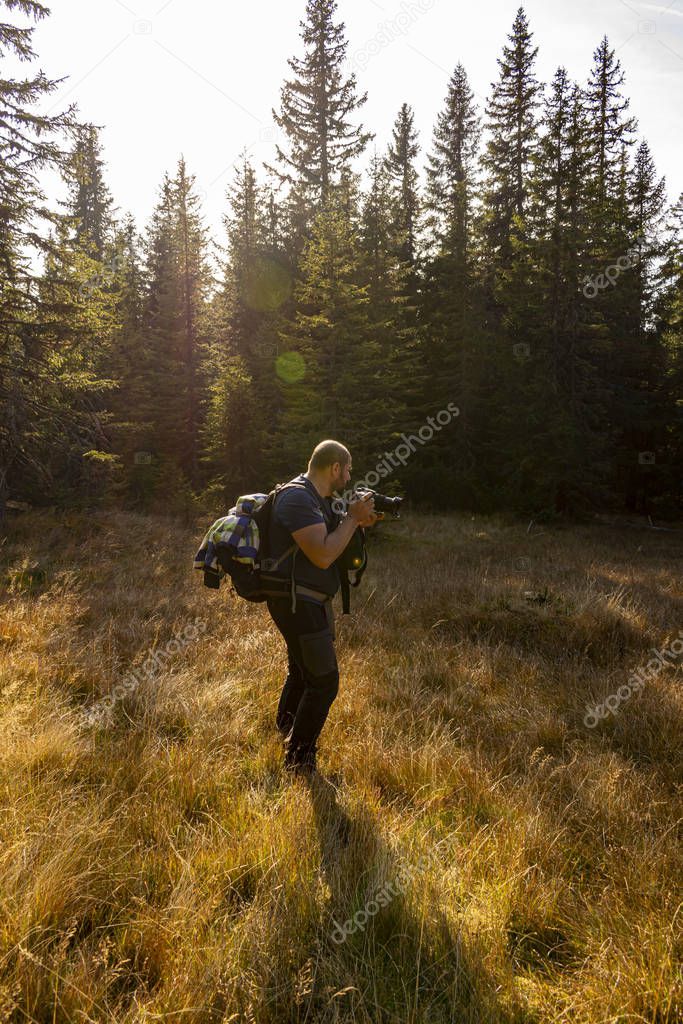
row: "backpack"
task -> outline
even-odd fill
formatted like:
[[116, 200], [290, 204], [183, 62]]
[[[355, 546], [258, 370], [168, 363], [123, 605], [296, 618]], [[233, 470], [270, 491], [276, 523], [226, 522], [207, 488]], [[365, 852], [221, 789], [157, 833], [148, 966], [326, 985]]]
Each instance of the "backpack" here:
[[[294, 611], [297, 591], [322, 600], [327, 596], [296, 585], [294, 578], [294, 567], [298, 546], [294, 542], [277, 560], [269, 557], [268, 543], [271, 518], [276, 498], [286, 488], [306, 485], [292, 482], [278, 485], [269, 493], [256, 493], [240, 497], [227, 515], [215, 521], [207, 532], [193, 562], [194, 568], [204, 572], [204, 586], [217, 590], [225, 576], [229, 576], [234, 590], [240, 597], [253, 602], [262, 602], [271, 597], [291, 596]], [[346, 549], [336, 561], [340, 574], [343, 610], [345, 614], [349, 612], [349, 586], [358, 586], [367, 562], [363, 530], [358, 529]], [[274, 575], [281, 564], [294, 553], [290, 578]]]

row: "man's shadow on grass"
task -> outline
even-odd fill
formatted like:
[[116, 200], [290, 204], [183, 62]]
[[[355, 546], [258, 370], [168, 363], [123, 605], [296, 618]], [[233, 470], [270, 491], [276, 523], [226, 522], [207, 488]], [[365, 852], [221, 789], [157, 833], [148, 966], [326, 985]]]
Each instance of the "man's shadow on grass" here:
[[[310, 795], [321, 851], [321, 868], [330, 891], [330, 923], [326, 949], [339, 974], [333, 980], [339, 991], [350, 985], [366, 993], [364, 1009], [377, 1020], [409, 1019], [414, 1021], [447, 1022], [457, 1020], [466, 1024], [492, 1019], [505, 1023], [512, 1020], [499, 1005], [493, 978], [487, 976], [480, 965], [475, 971], [473, 945], [466, 949], [461, 935], [440, 907], [429, 906], [429, 918], [421, 921], [410, 904], [409, 889], [418, 892], [438, 863], [423, 855], [413, 864], [399, 860], [380, 834], [373, 815], [364, 808], [353, 818], [339, 805], [336, 787], [319, 772], [305, 779]], [[479, 965], [484, 958], [477, 954], [476, 960]]]

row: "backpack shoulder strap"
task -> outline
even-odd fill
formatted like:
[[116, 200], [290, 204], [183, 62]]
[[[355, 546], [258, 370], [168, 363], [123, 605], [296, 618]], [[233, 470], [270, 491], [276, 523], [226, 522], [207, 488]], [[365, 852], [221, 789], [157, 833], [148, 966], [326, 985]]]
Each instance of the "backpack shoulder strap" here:
[[324, 502], [318, 491], [310, 481], [305, 481], [295, 486], [302, 486], [308, 493], [312, 494], [317, 502], [326, 524], [328, 520], [328, 514], [324, 504]]
[[[294, 614], [296, 607], [296, 585], [294, 575], [294, 571], [298, 546], [295, 542], [276, 559], [268, 558], [261, 560], [261, 570], [267, 574], [275, 573], [282, 563], [292, 556], [292, 564], [290, 574], [291, 609]], [[305, 484], [296, 480], [276, 485], [273, 493], [272, 508], [271, 512], [274, 513], [277, 500], [285, 490], [295, 488], [306, 489]]]
[[[295, 554], [297, 547], [295, 542], [276, 559], [268, 557], [260, 559], [260, 570], [267, 573], [275, 573], [279, 567], [290, 555]], [[276, 484], [274, 489], [270, 493], [271, 500], [268, 521], [268, 529], [270, 525], [270, 517], [275, 509], [276, 503], [281, 494], [286, 490], [295, 487], [304, 487], [304, 483], [292, 482]], [[264, 547], [268, 548], [268, 539], [264, 538], [266, 542]]]

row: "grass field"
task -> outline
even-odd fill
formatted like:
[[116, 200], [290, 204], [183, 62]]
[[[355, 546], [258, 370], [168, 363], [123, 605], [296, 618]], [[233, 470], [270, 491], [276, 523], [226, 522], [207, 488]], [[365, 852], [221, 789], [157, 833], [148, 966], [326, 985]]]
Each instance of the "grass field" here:
[[[341, 686], [321, 738], [317, 781], [286, 777], [274, 717], [284, 673], [284, 648], [264, 609], [204, 588], [191, 563], [204, 529], [125, 513], [71, 514], [30, 513], [13, 520], [0, 550], [3, 587], [0, 627], [1, 804], [0, 841], [0, 1022], [176, 1022], [488, 1024], [672, 1024], [683, 1021], [682, 655], [655, 659], [641, 691], [624, 696], [629, 677], [683, 636], [683, 533], [600, 526], [541, 527], [470, 516], [410, 518], [380, 526], [351, 621], [338, 621]], [[111, 710], [90, 726], [81, 713], [110, 694]], [[606, 717], [593, 721], [588, 712], [621, 689]]]

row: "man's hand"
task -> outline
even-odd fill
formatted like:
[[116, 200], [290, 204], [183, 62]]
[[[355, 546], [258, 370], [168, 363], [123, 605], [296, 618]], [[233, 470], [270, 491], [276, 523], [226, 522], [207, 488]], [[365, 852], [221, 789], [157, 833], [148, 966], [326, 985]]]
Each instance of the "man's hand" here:
[[366, 495], [349, 504], [348, 509], [349, 514], [360, 527], [370, 527], [374, 525], [378, 518], [374, 510], [374, 495], [368, 492]]

